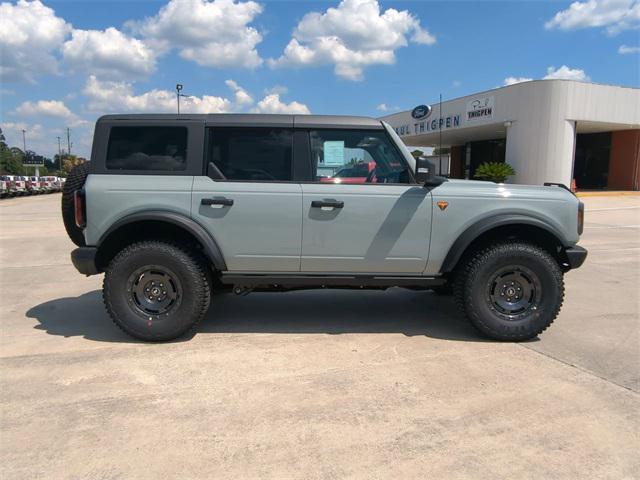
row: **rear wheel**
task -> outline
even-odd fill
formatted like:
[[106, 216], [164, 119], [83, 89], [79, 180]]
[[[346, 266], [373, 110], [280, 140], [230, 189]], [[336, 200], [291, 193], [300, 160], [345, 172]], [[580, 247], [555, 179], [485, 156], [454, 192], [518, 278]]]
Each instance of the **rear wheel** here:
[[103, 297], [106, 308], [115, 323], [124, 331], [136, 338], [147, 341], [165, 341], [178, 338], [197, 325], [207, 312], [210, 301], [210, 284], [204, 265], [189, 251], [175, 245], [159, 241], [144, 241], [126, 247], [111, 261], [106, 271], [103, 288]]
[[563, 275], [555, 259], [546, 251], [536, 246], [524, 243], [509, 243], [496, 245], [477, 252], [459, 270], [454, 286], [454, 292], [457, 305], [477, 329], [490, 338], [506, 341], [519, 341], [531, 339], [544, 331], [555, 319], [562, 305], [564, 293]]

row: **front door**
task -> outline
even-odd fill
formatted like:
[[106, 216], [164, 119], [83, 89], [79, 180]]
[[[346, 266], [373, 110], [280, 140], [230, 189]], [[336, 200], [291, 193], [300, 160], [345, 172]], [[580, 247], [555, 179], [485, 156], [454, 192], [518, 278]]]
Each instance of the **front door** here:
[[311, 146], [313, 182], [302, 184], [303, 202], [301, 272], [346, 273], [420, 274], [425, 270], [429, 250], [432, 204], [430, 191], [414, 183], [405, 159], [382, 130], [318, 130], [309, 132]]
[[300, 267], [300, 240], [302, 217], [302, 195], [300, 183], [292, 183], [292, 156], [293, 130], [289, 128], [276, 128], [268, 127], [254, 128], [214, 127], [209, 132], [208, 159], [214, 164], [209, 169], [209, 176], [195, 176], [192, 199], [192, 215], [197, 221], [208, 229], [222, 251], [229, 272], [298, 272]]

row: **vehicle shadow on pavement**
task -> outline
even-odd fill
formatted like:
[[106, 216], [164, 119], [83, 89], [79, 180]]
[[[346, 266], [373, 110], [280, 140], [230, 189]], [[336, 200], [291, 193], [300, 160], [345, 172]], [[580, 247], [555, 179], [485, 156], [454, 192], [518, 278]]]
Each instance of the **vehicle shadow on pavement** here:
[[[197, 329], [196, 334], [219, 333], [280, 333], [306, 334], [381, 333], [401, 333], [408, 336], [422, 335], [445, 340], [483, 342], [488, 340], [480, 336], [456, 309], [452, 297], [437, 295], [428, 291], [411, 291], [397, 288], [383, 291], [321, 290], [278, 293], [252, 293], [246, 296], [239, 296], [227, 293], [214, 296], [210, 311]], [[27, 317], [35, 319], [40, 323], [33, 328], [45, 331], [49, 334], [67, 337], [80, 336], [90, 340], [106, 342], [139, 343], [115, 326], [104, 309], [100, 291], [96, 290], [79, 296], [52, 300], [33, 307], [26, 312]], [[176, 341], [189, 340], [189, 335]]]
[[394, 288], [384, 291], [324, 290], [300, 291], [281, 293], [253, 293], [243, 298], [230, 293], [215, 296], [208, 315], [197, 330], [201, 333], [293, 333], [297, 334], [390, 333], [401, 333], [408, 336], [422, 335], [440, 339], [462, 341], [485, 341], [457, 310], [451, 296], [441, 296], [428, 291], [412, 291], [399, 288]]
[[49, 334], [67, 337], [82, 336], [90, 340], [106, 342], [135, 343], [142, 343], [123, 332], [114, 324], [105, 310], [100, 290], [96, 290], [84, 294], [78, 297], [68, 297], [48, 301], [29, 309], [26, 313], [27, 317], [35, 319], [40, 323], [33, 328], [45, 331]]

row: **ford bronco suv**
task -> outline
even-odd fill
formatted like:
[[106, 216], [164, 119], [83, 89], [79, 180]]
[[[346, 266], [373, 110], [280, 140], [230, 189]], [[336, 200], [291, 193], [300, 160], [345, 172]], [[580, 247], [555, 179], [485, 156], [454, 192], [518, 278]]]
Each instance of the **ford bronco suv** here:
[[[104, 272], [103, 296], [106, 309], [116, 324], [132, 336], [149, 341], [174, 340], [196, 326], [208, 310], [212, 296], [219, 292], [280, 291], [317, 288], [384, 289], [394, 287], [452, 292], [460, 308], [483, 335], [499, 340], [522, 341], [539, 335], [556, 319], [564, 297], [563, 273], [582, 264], [588, 252], [577, 245], [583, 226], [583, 205], [570, 191], [557, 184], [545, 186], [504, 185], [481, 181], [452, 180], [434, 176], [428, 159], [414, 159], [392, 128], [380, 120], [347, 116], [214, 114], [208, 115], [108, 115], [96, 121], [91, 161], [76, 168], [67, 179], [62, 200], [62, 215], [68, 235], [79, 247], [70, 254], [77, 271], [90, 276]], [[365, 164], [373, 165], [357, 182], [322, 181], [328, 172]]]

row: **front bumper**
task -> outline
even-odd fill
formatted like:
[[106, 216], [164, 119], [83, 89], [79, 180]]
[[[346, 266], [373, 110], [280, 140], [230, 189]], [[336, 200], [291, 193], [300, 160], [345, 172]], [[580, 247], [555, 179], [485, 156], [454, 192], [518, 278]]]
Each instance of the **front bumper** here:
[[71, 260], [74, 266], [80, 273], [88, 276], [100, 273], [96, 265], [96, 258], [98, 249], [95, 247], [79, 247], [71, 252]]
[[584, 262], [587, 256], [588, 251], [582, 247], [578, 246], [576, 246], [565, 249], [565, 252], [568, 264], [571, 269], [579, 268]]

